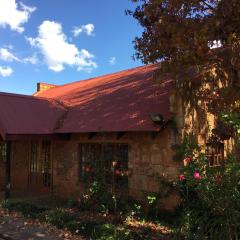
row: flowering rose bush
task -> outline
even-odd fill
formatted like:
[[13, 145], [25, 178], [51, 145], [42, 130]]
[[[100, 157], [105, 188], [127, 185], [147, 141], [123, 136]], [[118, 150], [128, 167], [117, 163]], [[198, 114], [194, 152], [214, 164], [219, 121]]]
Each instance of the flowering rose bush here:
[[182, 172], [179, 176], [177, 184], [180, 190], [182, 196], [183, 202], [182, 201], [184, 211], [182, 217], [181, 232], [189, 239], [240, 239], [240, 165], [233, 157], [229, 157], [223, 165], [218, 167], [210, 167], [204, 155], [200, 155], [198, 158], [194, 158], [186, 164], [183, 163], [183, 167]]

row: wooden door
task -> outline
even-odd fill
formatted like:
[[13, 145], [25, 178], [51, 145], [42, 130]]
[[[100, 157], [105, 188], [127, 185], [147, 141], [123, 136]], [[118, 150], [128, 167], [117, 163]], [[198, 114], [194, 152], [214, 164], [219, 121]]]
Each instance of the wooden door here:
[[47, 141], [44, 141], [40, 142], [31, 142], [29, 158], [29, 188], [31, 191], [42, 192], [50, 192], [52, 187], [52, 169], [51, 148], [51, 142]]

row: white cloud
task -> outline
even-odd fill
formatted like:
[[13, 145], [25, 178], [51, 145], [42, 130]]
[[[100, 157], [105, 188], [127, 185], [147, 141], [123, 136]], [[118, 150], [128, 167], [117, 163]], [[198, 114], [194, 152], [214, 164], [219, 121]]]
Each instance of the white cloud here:
[[23, 58], [22, 61], [23, 63], [28, 64], [29, 63], [35, 65], [38, 63], [38, 59], [36, 55], [32, 55], [34, 56]]
[[76, 37], [80, 35], [81, 33], [85, 33], [89, 36], [92, 36], [93, 34], [94, 28], [95, 28], [93, 24], [88, 24], [84, 25], [76, 27], [73, 28], [73, 33], [74, 37]]
[[9, 49], [5, 48], [0, 48], [0, 60], [8, 62], [12, 62], [14, 61], [27, 64], [29, 63], [34, 65], [38, 63], [38, 59], [37, 59], [36, 55], [30, 56], [31, 57], [26, 57], [21, 59], [17, 57], [12, 53], [11, 53]]
[[64, 70], [65, 65], [73, 66], [77, 67], [77, 70], [84, 70], [89, 71], [89, 70], [97, 67], [97, 64], [93, 60], [94, 56], [85, 49], [79, 50], [75, 45], [68, 42], [66, 35], [62, 32], [62, 28], [61, 24], [53, 21], [45, 21], [38, 27], [38, 37], [34, 38], [26, 38], [29, 43], [34, 47], [38, 48], [41, 52], [44, 57], [45, 62], [50, 70], [57, 72]]
[[110, 66], [111, 65], [115, 65], [116, 63], [116, 57], [111, 57], [109, 61]]
[[5, 77], [6, 77], [10, 76], [13, 72], [12, 68], [8, 67], [6, 67], [0, 66], [0, 76]]
[[13, 61], [20, 61], [17, 57], [10, 52], [7, 48], [0, 48], [0, 60], [12, 62]]
[[0, 0], [0, 26], [4, 27], [9, 26], [11, 30], [17, 31], [17, 32], [21, 33], [24, 31], [24, 27], [21, 26], [28, 21], [32, 12], [36, 11], [36, 7], [31, 7], [27, 6], [20, 2], [18, 3], [17, 4], [15, 0]]

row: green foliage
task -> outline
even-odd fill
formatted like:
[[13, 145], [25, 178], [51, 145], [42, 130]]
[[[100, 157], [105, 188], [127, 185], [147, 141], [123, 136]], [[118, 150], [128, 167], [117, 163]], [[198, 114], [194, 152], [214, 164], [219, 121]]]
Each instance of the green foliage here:
[[[231, 108], [233, 103], [240, 98], [239, 88], [240, 74], [239, 68], [240, 64], [240, 30], [239, 26], [240, 18], [240, 0], [178, 0], [174, 1], [166, 0], [131, 0], [138, 3], [138, 5], [135, 10], [126, 12], [134, 17], [143, 28], [143, 32], [141, 36], [136, 37], [134, 43], [136, 51], [135, 57], [145, 63], [152, 63], [161, 62], [159, 70], [156, 74], [159, 80], [165, 80], [170, 76], [175, 82], [178, 89], [178, 93], [195, 103], [206, 98], [210, 110], [216, 113], [222, 110]], [[197, 88], [202, 83], [208, 83], [211, 89]], [[223, 83], [220, 88], [219, 81]], [[223, 47], [217, 48], [218, 44]], [[192, 80], [197, 78], [197, 82]], [[214, 73], [210, 70], [215, 69]]]
[[34, 204], [25, 202], [21, 202], [4, 201], [1, 205], [2, 208], [5, 208], [11, 211], [16, 211], [22, 213], [23, 216], [30, 218], [39, 218], [37, 217], [48, 209], [46, 208], [37, 206]]
[[204, 155], [202, 155], [197, 159], [195, 158], [184, 167], [178, 183], [179, 188], [183, 198], [183, 203], [184, 211], [182, 217], [181, 230], [188, 239], [240, 239], [240, 204], [239, 200], [240, 194], [240, 165], [233, 157], [229, 157], [224, 165], [217, 167], [210, 167]]
[[76, 202], [77, 207], [81, 210], [85, 210], [84, 211], [88, 210], [105, 213], [115, 212], [117, 207], [116, 204], [116, 198], [114, 194], [110, 193], [105, 183], [98, 181], [94, 181], [89, 187], [87, 191], [81, 195], [78, 202]]
[[194, 137], [195, 136], [187, 135], [186, 135], [183, 140], [181, 144], [176, 145], [173, 147], [175, 151], [174, 160], [178, 161], [182, 161], [184, 158], [188, 157], [192, 157], [196, 155], [200, 150], [200, 148], [197, 143]]
[[225, 123], [234, 128], [237, 138], [237, 139], [239, 143], [240, 137], [240, 115], [239, 111], [235, 112], [237, 111], [233, 111], [229, 112], [226, 112], [221, 114], [221, 120]]
[[[43, 214], [42, 216], [42, 220], [57, 227], [58, 228], [67, 228], [68, 225], [69, 227], [69, 223], [73, 224], [74, 219], [73, 215], [66, 211], [67, 210], [61, 209], [56, 209], [54, 210], [48, 211]], [[67, 226], [65, 225], [68, 224]]]
[[[95, 240], [130, 240], [151, 239], [151, 232], [148, 228], [137, 229], [133, 229], [124, 224], [124, 222], [115, 223], [108, 221], [99, 221], [96, 219], [87, 220], [82, 220], [78, 219], [77, 214], [67, 209], [59, 208], [49, 210], [45, 208], [41, 208], [31, 203], [23, 202], [7, 202], [2, 203], [1, 207], [3, 207], [11, 211], [17, 211], [25, 214], [23, 216], [37, 218], [41, 221], [55, 226], [60, 229], [65, 229], [78, 234], [88, 239]], [[125, 199], [121, 202], [126, 208], [126, 203], [133, 212], [134, 212], [132, 216], [143, 214], [143, 210], [142, 206], [132, 199]], [[150, 205], [154, 204], [155, 200], [154, 196], [149, 195], [148, 200]], [[73, 202], [71, 199], [71, 204]]]
[[132, 231], [123, 227], [114, 225], [112, 224], [102, 224], [104, 225], [100, 225], [95, 228], [93, 233], [92, 235], [92, 239], [95, 240], [133, 240], [142, 239], [140, 235], [140, 234], [135, 233]]

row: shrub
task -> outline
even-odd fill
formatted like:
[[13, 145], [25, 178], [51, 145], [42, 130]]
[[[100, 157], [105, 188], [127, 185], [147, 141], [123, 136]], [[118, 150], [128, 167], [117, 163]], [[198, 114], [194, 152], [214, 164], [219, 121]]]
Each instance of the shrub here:
[[63, 209], [57, 209], [49, 211], [48, 211], [43, 214], [42, 219], [43, 220], [48, 223], [54, 225], [58, 228], [66, 228], [66, 225], [70, 223], [72, 224], [74, 221], [74, 216], [70, 213]]
[[109, 191], [106, 185], [106, 184], [101, 181], [94, 181], [88, 188], [88, 190], [80, 196], [78, 200], [74, 202], [71, 200], [68, 202], [73, 206], [77, 206], [80, 210], [85, 211], [94, 211], [104, 213], [111, 213], [115, 212], [117, 208], [116, 201], [116, 196]]
[[183, 171], [179, 178], [178, 185], [183, 198], [184, 211], [182, 219], [181, 231], [190, 239], [240, 239], [240, 204], [239, 200], [240, 196], [240, 165], [233, 157], [229, 157], [224, 165], [217, 167], [209, 167], [209, 166], [204, 154], [197, 159], [192, 159], [183, 169]]
[[23, 216], [30, 218], [38, 218], [39, 216], [40, 215], [47, 210], [47, 208], [36, 206], [35, 204], [24, 202], [18, 202], [4, 201], [1, 205], [2, 207], [7, 209], [11, 211], [16, 211], [22, 213]]

